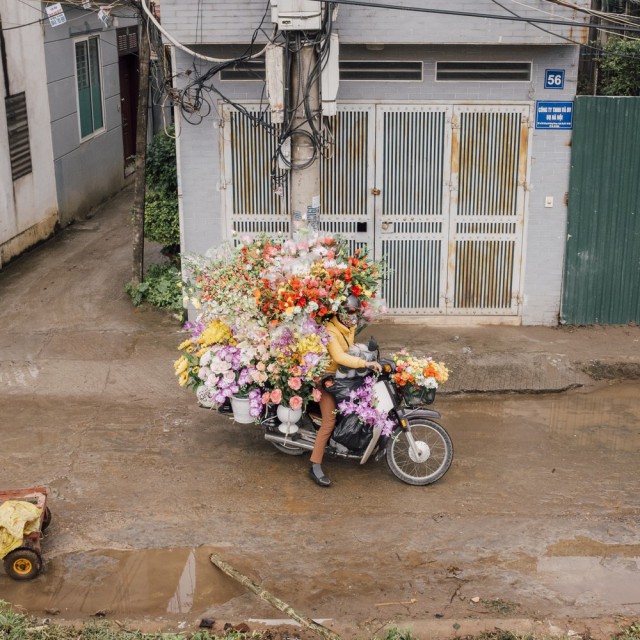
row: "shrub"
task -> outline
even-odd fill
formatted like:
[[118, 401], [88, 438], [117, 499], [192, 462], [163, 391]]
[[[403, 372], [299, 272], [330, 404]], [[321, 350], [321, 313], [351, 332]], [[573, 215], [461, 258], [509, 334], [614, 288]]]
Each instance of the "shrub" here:
[[144, 280], [140, 285], [136, 286], [131, 283], [126, 284], [126, 291], [132, 300], [137, 307], [145, 302], [154, 306], [178, 312], [182, 311], [183, 305], [183, 298], [181, 284], [181, 274], [178, 268], [168, 262], [160, 264], [154, 264], [149, 267]]
[[604, 47], [605, 54], [600, 63], [601, 75], [601, 83], [600, 94], [610, 96], [640, 96], [640, 41], [636, 39], [630, 40], [618, 37], [614, 37], [609, 39]]
[[159, 192], [151, 191], [145, 195], [145, 209], [144, 232], [145, 237], [166, 247], [172, 252], [179, 250], [180, 242], [180, 233], [177, 196], [169, 197]]
[[177, 170], [176, 157], [175, 130], [172, 125], [165, 131], [157, 133], [147, 150], [146, 171], [146, 183], [149, 190], [168, 195], [177, 194]]

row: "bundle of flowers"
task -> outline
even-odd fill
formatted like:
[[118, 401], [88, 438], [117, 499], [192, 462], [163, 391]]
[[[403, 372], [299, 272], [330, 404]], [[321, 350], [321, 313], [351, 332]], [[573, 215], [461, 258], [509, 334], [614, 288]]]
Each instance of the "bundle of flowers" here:
[[404, 350], [393, 355], [393, 359], [396, 367], [396, 371], [393, 377], [396, 384], [400, 387], [408, 385], [415, 387], [421, 387], [429, 389], [437, 389], [438, 385], [446, 382], [449, 374], [448, 370], [444, 364], [433, 361], [430, 357], [424, 358], [413, 356]]
[[382, 276], [380, 266], [370, 258], [364, 248], [357, 249], [350, 255], [347, 243], [328, 236], [310, 238], [299, 234], [296, 240], [274, 238], [263, 235], [256, 238], [245, 237], [238, 240], [236, 246], [224, 246], [210, 256], [190, 256], [183, 260], [189, 282], [184, 287], [185, 296], [200, 312], [196, 321], [184, 326], [192, 335], [179, 346], [182, 355], [175, 365], [180, 384], [196, 390], [199, 398], [211, 404], [220, 404], [233, 395], [247, 395], [251, 402], [251, 415], [259, 415], [262, 403], [285, 403], [293, 409], [300, 408], [313, 397], [318, 398], [317, 383], [326, 369], [329, 359], [327, 351], [328, 335], [321, 321], [335, 312], [349, 295], [357, 295], [366, 309], [372, 309]]
[[325, 371], [329, 361], [327, 350], [329, 336], [324, 326], [308, 317], [298, 323], [279, 326], [271, 335], [268, 350], [267, 378], [270, 389], [264, 392], [262, 398], [264, 404], [286, 404], [295, 410], [301, 409], [311, 397], [319, 401], [319, 392], [316, 388], [318, 380]]
[[196, 257], [186, 258], [185, 263], [192, 282], [192, 287], [187, 293], [196, 308], [203, 308], [208, 316], [226, 319], [249, 318], [263, 325], [275, 325], [301, 315], [320, 319], [336, 311], [344, 300], [351, 294], [358, 296], [365, 308], [374, 300], [382, 275], [379, 265], [369, 257], [366, 248], [358, 248], [349, 256], [348, 244], [328, 236], [297, 242], [293, 240], [281, 240], [261, 236], [255, 239], [244, 238], [238, 246], [232, 249], [225, 247], [218, 251], [211, 260]]
[[229, 344], [234, 340], [229, 326], [219, 320], [214, 320], [207, 324], [201, 321], [185, 323], [184, 330], [189, 332], [191, 336], [182, 342], [177, 349], [183, 353], [180, 358], [174, 362], [175, 375], [179, 376], [178, 380], [179, 384], [195, 390], [201, 385], [202, 381], [199, 375], [200, 369], [200, 358], [214, 345]]
[[355, 390], [350, 392], [350, 399], [340, 402], [338, 406], [340, 413], [346, 416], [355, 414], [361, 423], [371, 428], [380, 427], [382, 436], [386, 436], [390, 435], [394, 427], [394, 423], [388, 416], [388, 412], [378, 409], [374, 390], [375, 380], [372, 376], [365, 380], [364, 384]]

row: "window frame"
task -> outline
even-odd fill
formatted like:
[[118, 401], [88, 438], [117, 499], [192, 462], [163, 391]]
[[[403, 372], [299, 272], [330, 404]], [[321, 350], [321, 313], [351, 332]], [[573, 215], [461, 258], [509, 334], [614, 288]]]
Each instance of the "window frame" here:
[[[106, 115], [104, 89], [104, 82], [102, 62], [102, 54], [101, 39], [100, 35], [89, 34], [89, 35], [73, 39], [73, 50], [74, 74], [76, 94], [77, 118], [79, 138], [80, 143], [90, 140], [102, 134], [106, 131]], [[82, 136], [82, 126], [80, 96], [80, 88], [79, 86], [77, 48], [79, 43], [86, 42], [87, 58], [87, 62], [90, 74], [91, 64], [89, 42], [91, 40], [95, 40], [97, 44], [98, 68], [100, 96], [100, 104], [102, 120], [102, 125], [98, 128], [94, 128], [88, 135]], [[91, 115], [93, 124], [94, 113], [92, 108]], [[90, 88], [93, 86], [90, 79]]]

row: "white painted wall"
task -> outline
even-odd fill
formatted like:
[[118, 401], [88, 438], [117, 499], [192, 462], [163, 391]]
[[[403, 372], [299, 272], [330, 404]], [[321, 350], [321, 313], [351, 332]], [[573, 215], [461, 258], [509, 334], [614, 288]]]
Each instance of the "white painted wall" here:
[[[0, 14], [2, 20], [7, 59], [7, 69], [0, 72], [0, 265], [29, 246], [50, 235], [58, 219], [58, 211], [51, 136], [49, 107], [43, 39], [43, 27], [38, 23], [20, 28], [7, 29], [37, 20], [42, 3], [24, 0], [19, 3], [12, 0], [0, 0]], [[5, 104], [7, 78], [10, 94], [26, 92], [32, 166], [32, 172], [12, 182], [8, 146], [8, 137]]]

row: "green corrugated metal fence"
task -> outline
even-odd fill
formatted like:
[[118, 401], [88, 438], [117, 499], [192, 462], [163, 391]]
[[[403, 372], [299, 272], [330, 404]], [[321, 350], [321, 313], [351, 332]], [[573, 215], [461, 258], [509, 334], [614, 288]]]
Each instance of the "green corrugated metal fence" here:
[[632, 321], [640, 322], [640, 98], [585, 97], [576, 98], [575, 106], [568, 216], [568, 229], [561, 320], [570, 324], [624, 324]]

